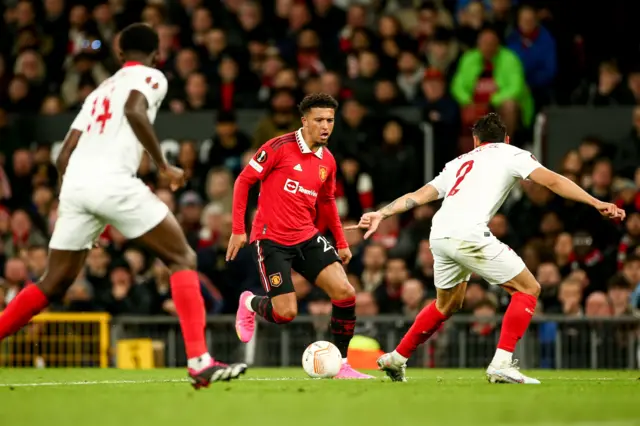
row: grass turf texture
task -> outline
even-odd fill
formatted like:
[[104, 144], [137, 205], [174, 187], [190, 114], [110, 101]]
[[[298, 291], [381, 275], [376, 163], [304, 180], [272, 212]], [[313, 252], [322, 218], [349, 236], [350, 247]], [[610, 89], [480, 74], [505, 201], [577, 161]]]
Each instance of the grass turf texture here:
[[376, 372], [377, 379], [365, 381], [310, 380], [300, 369], [250, 369], [242, 379], [229, 383], [215, 383], [209, 388], [195, 392], [185, 381], [185, 370], [162, 369], [142, 371], [71, 369], [0, 369], [0, 423], [5, 426], [109, 425], [159, 426], [198, 425], [317, 426], [492, 425], [541, 425], [619, 426], [640, 425], [640, 372], [598, 371], [527, 371], [533, 376], [542, 379], [543, 385], [489, 385], [480, 370], [408, 370], [409, 383], [391, 383]]

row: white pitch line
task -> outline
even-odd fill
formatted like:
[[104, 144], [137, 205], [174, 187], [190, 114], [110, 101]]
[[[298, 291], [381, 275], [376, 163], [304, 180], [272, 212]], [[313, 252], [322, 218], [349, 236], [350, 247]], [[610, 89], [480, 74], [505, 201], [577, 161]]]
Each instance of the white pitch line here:
[[[163, 383], [179, 383], [188, 382], [188, 379], [142, 379], [138, 380], [115, 380], [81, 381], [51, 382], [11, 383], [0, 383], [0, 388], [5, 387], [41, 387], [64, 386], [112, 385], [160, 384]], [[585, 378], [555, 377], [543, 379], [547, 381], [571, 381], [582, 382], [605, 381], [622, 381], [637, 380], [632, 378]], [[249, 377], [239, 379], [243, 381], [311, 381], [320, 379], [285, 377], [280, 378], [276, 377], [262, 378]], [[456, 379], [446, 379], [439, 377], [428, 378], [424, 377], [407, 377], [411, 381], [422, 381], [431, 380], [435, 382], [447, 381], [473, 381], [475, 378], [465, 377], [460, 377]]]

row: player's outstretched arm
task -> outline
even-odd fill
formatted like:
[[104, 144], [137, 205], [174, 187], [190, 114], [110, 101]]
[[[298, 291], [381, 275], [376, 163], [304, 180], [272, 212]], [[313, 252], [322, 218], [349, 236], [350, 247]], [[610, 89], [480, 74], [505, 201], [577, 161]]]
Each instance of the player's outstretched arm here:
[[548, 188], [548, 189], [564, 198], [583, 203], [595, 208], [604, 216], [610, 218], [617, 218], [624, 219], [626, 216], [625, 210], [619, 208], [614, 204], [600, 201], [589, 194], [576, 184], [563, 176], [558, 174], [543, 167], [538, 167], [529, 175], [529, 179]]
[[384, 219], [393, 215], [405, 212], [419, 205], [426, 204], [439, 198], [438, 190], [430, 184], [427, 184], [416, 191], [403, 195], [378, 211]]
[[362, 216], [358, 225], [351, 226], [344, 229], [348, 230], [357, 229], [368, 229], [363, 238], [366, 239], [376, 231], [381, 221], [393, 215], [405, 212], [419, 205], [426, 204], [439, 198], [439, 192], [432, 184], [427, 184], [416, 191], [404, 195], [389, 204], [376, 212], [366, 213]]

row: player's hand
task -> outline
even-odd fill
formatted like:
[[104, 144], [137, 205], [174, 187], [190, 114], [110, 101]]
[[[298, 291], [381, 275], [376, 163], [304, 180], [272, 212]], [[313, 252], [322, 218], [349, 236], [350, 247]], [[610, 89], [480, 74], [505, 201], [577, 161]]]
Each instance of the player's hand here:
[[344, 265], [347, 265], [350, 261], [352, 257], [352, 253], [348, 247], [346, 248], [338, 249], [337, 253], [341, 260]]
[[618, 219], [624, 220], [626, 216], [626, 212], [622, 209], [611, 203], [601, 202], [595, 206], [601, 215], [610, 219], [615, 219], [620, 218]]
[[167, 165], [164, 169], [159, 172], [167, 177], [170, 182], [170, 187], [173, 192], [183, 187], [186, 183], [184, 171], [177, 167], [171, 165]]
[[247, 240], [247, 236], [243, 233], [244, 234], [232, 234], [228, 246], [226, 256], [226, 261], [234, 260], [236, 257], [240, 249], [246, 244]]
[[366, 229], [367, 231], [364, 236], [364, 239], [368, 239], [377, 229], [379, 225], [383, 219], [383, 215], [379, 212], [375, 211], [377, 212], [372, 212], [363, 214], [358, 224], [353, 226], [345, 227], [345, 230]]

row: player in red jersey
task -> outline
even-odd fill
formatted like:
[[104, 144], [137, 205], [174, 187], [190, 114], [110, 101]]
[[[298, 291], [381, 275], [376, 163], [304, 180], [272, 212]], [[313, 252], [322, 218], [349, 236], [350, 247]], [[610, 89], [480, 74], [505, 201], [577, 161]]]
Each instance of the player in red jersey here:
[[145, 24], [132, 24], [121, 32], [119, 45], [124, 64], [122, 69], [106, 80], [88, 96], [81, 110], [72, 124], [56, 163], [60, 175], [63, 179], [60, 193], [59, 216], [49, 245], [50, 249], [46, 273], [37, 285], [29, 285], [17, 295], [0, 317], [0, 340], [18, 331], [35, 315], [48, 306], [51, 301], [60, 300], [77, 277], [84, 264], [89, 248], [107, 224], [114, 226], [128, 238], [144, 245], [168, 265], [172, 273], [170, 280], [172, 296], [180, 322], [188, 359], [188, 375], [194, 388], [206, 387], [212, 382], [236, 378], [246, 370], [246, 364], [227, 365], [215, 361], [208, 352], [205, 336], [205, 308], [196, 267], [196, 258], [175, 218], [162, 201], [156, 197], [136, 175], [144, 149], [148, 152], [161, 173], [169, 178], [173, 190], [184, 185], [184, 171], [168, 164], [163, 154], [153, 128], [156, 113], [167, 91], [167, 81], [163, 74], [153, 67], [158, 49], [158, 34]]
[[[239, 250], [247, 241], [244, 220], [249, 189], [256, 181], [261, 181], [261, 190], [258, 202], [258, 210], [252, 226], [251, 241], [262, 284], [268, 296], [258, 297], [247, 291], [241, 294], [236, 321], [236, 330], [241, 341], [248, 342], [254, 334], [256, 312], [267, 321], [280, 324], [292, 321], [297, 314], [297, 300], [291, 277], [292, 268], [326, 292], [332, 300], [331, 332], [343, 358], [343, 365], [336, 378], [349, 379], [367, 379], [373, 377], [354, 371], [347, 362], [347, 350], [355, 328], [355, 290], [348, 281], [341, 263], [347, 264], [352, 256], [345, 238], [335, 201], [336, 161], [326, 147], [333, 129], [337, 101], [327, 94], [320, 93], [306, 96], [299, 106], [303, 127], [297, 131], [272, 139], [262, 146], [236, 180], [233, 201], [233, 232], [227, 252], [227, 260], [233, 260]], [[323, 216], [336, 240], [337, 252], [313, 224], [317, 214]]]

